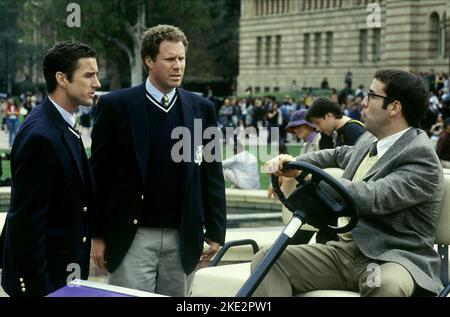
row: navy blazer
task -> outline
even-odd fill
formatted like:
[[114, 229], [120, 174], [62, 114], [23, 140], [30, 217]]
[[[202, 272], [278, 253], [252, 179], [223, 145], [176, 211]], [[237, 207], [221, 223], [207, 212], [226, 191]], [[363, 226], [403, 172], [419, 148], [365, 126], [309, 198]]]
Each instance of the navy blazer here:
[[[106, 256], [109, 271], [113, 272], [126, 254], [134, 238], [140, 220], [144, 211], [144, 197], [147, 181], [148, 160], [150, 151], [146, 111], [148, 101], [145, 95], [145, 84], [135, 87], [114, 91], [101, 97], [98, 103], [92, 134], [92, 155], [90, 159], [97, 191], [96, 203], [97, 203], [93, 232], [94, 236], [104, 238], [106, 245]], [[192, 272], [195, 268], [203, 249], [204, 238], [223, 244], [225, 239], [226, 217], [224, 180], [220, 159], [209, 163], [205, 160], [199, 165], [193, 162], [198, 143], [205, 145], [212, 140], [206, 139], [194, 140], [194, 118], [202, 121], [202, 134], [209, 127], [217, 130], [217, 122], [214, 105], [209, 101], [195, 94], [182, 89], [176, 89], [182, 106], [182, 115], [184, 124], [191, 134], [191, 162], [184, 162], [183, 188], [184, 196], [180, 231], [182, 264], [186, 273]], [[217, 137], [214, 141], [220, 150], [220, 142]]]
[[88, 231], [93, 194], [93, 185], [86, 155], [79, 139], [69, 130], [69, 126], [49, 99], [45, 99], [43, 103], [35, 108], [27, 117], [16, 136], [11, 152], [11, 173], [12, 177], [11, 200], [0, 244], [4, 248], [3, 257], [2, 286], [10, 296], [43, 296], [61, 287], [74, 278], [87, 278], [89, 269], [90, 235]]

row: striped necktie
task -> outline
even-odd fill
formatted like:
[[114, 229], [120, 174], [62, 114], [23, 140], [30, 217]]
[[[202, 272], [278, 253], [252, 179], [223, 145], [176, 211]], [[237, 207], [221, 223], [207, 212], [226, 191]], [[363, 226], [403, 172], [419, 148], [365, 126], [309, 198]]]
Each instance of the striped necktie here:
[[167, 95], [163, 95], [162, 100], [161, 98], [161, 103], [166, 109], [169, 105], [169, 97]]

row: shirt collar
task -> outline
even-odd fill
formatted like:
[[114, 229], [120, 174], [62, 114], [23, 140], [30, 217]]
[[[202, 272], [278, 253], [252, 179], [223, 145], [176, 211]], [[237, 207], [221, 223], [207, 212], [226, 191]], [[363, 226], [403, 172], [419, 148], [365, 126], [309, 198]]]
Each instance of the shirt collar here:
[[317, 133], [316, 131], [312, 131], [306, 138], [305, 140], [308, 144], [309, 143], [313, 142], [314, 138], [316, 137]]
[[49, 97], [48, 98], [52, 103], [61, 115], [65, 121], [69, 124], [70, 127], [74, 127], [76, 120], [76, 115], [69, 112], [60, 106], [54, 101]]
[[400, 137], [410, 129], [410, 127], [401, 131], [389, 136], [382, 139], [378, 140], [377, 147], [377, 154], [379, 160], [390, 148]]
[[149, 79], [147, 78], [145, 85], [147, 91], [152, 97], [158, 101], [161, 101], [163, 96], [166, 95], [169, 97], [169, 103], [170, 103], [175, 95], [176, 90], [175, 89], [175, 88], [170, 91], [170, 92], [165, 94], [160, 91], [152, 84], [151, 83]]

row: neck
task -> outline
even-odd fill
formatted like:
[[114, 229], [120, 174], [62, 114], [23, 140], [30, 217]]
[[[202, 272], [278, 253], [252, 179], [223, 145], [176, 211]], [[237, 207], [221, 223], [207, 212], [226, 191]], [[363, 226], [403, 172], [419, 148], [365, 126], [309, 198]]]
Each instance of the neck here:
[[410, 127], [410, 126], [406, 121], [402, 120], [401, 122], [397, 121], [393, 122], [389, 122], [384, 126], [383, 131], [377, 131], [377, 133], [373, 133], [379, 140], [390, 136], [397, 133]]
[[352, 119], [346, 116], [341, 117], [343, 118], [337, 119], [336, 120], [336, 129], [338, 129], [345, 125], [345, 123], [346, 123]]
[[161, 87], [149, 76], [148, 78], [151, 84], [162, 93], [165, 94], [166, 94], [172, 91], [174, 89], [171, 87], [167, 89], [164, 89]]
[[57, 90], [56, 91], [50, 94], [49, 93], [49, 97], [61, 107], [72, 114], [75, 113], [76, 109], [78, 106], [71, 103], [66, 96]]

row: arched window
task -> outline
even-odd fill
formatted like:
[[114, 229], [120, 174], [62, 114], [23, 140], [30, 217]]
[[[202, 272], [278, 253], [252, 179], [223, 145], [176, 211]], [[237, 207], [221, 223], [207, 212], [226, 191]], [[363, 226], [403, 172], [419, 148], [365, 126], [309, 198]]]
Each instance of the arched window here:
[[442, 51], [442, 36], [441, 29], [439, 21], [439, 15], [435, 12], [434, 12], [430, 15], [429, 26], [429, 55], [431, 58], [435, 58], [440, 56]]

